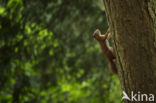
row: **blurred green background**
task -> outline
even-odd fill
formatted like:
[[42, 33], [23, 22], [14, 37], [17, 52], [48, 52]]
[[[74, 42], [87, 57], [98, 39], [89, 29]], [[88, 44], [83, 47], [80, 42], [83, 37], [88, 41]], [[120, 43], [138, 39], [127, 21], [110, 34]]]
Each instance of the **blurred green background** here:
[[97, 27], [104, 33], [108, 27], [103, 2], [102, 0], [0, 0], [0, 103], [121, 103], [121, 91], [118, 77], [110, 73], [107, 67], [107, 62], [104, 57], [97, 42], [92, 38], [92, 34]]

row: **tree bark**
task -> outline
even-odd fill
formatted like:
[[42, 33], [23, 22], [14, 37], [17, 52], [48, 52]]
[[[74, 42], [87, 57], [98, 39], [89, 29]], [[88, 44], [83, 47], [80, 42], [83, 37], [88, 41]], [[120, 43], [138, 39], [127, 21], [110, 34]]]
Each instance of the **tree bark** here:
[[[155, 103], [156, 103], [156, 1], [154, 0], [102, 0], [104, 1], [105, 9], [109, 23], [109, 27], [110, 27], [113, 38], [114, 43], [113, 43], [116, 54], [118, 67], [118, 74], [120, 81], [122, 90], [126, 92], [128, 96], [130, 96], [132, 90], [134, 93], [147, 94], [154, 94], [155, 98]], [[125, 101], [125, 103], [135, 103], [135, 101], [131, 102], [129, 101]]]

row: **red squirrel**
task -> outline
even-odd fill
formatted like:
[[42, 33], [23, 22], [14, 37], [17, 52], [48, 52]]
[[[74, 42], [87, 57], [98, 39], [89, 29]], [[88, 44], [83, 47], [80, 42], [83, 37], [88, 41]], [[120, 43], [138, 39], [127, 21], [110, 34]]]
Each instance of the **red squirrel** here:
[[113, 60], [115, 60], [115, 56], [113, 52], [113, 48], [111, 47], [110, 46], [108, 41], [109, 35], [110, 37], [110, 32], [108, 28], [107, 32], [103, 35], [101, 35], [101, 33], [99, 29], [96, 29], [94, 33], [93, 34], [94, 39], [98, 41], [100, 45], [102, 51], [104, 55], [108, 61], [108, 65], [110, 72], [114, 73], [112, 74], [117, 74], [117, 69], [115, 64]]

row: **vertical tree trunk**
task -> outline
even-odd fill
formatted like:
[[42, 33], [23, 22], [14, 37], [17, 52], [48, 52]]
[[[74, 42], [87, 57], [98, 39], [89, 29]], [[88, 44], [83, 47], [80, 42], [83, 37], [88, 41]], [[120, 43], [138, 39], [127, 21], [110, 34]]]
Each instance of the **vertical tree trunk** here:
[[[151, 93], [155, 95], [155, 103], [156, 103], [156, 1], [154, 0], [104, 0], [104, 3], [109, 24], [112, 34], [113, 34], [114, 48], [116, 52], [117, 61], [118, 67], [118, 73], [120, 80], [122, 90], [126, 92], [128, 96], [130, 96], [132, 90], [135, 93], [143, 94], [148, 93], [146, 94], [151, 94]], [[131, 103], [130, 101], [124, 101], [127, 103]], [[133, 103], [136, 101], [132, 102]]]

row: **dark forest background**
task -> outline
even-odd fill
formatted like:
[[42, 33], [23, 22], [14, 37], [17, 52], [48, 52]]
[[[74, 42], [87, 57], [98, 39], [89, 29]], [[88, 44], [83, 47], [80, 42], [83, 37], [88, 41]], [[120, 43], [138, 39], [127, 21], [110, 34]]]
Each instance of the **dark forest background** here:
[[121, 92], [118, 78], [110, 73], [107, 67], [107, 62], [104, 57], [97, 42], [92, 38], [92, 34], [97, 27], [104, 33], [108, 27], [103, 2], [102, 0], [0, 0], [0, 103], [121, 103]]

